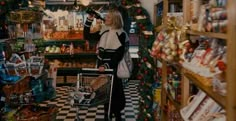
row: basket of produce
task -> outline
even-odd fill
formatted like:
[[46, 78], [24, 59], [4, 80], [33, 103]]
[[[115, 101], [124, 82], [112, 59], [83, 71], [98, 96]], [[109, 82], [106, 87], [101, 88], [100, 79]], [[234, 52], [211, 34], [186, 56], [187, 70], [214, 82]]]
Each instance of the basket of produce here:
[[15, 114], [14, 115], [15, 121], [52, 121], [56, 120], [56, 116], [58, 112], [58, 107], [56, 107], [56, 105], [45, 106], [33, 105], [26, 105], [24, 106], [23, 106], [17, 110]]

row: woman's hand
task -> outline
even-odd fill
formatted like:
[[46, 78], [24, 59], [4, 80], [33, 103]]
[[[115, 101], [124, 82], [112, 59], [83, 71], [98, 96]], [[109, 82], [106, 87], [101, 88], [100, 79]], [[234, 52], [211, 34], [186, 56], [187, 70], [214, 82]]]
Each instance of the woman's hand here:
[[94, 14], [88, 14], [88, 19], [90, 20], [94, 20], [95, 16]]
[[99, 66], [98, 70], [100, 71], [98, 72], [104, 72], [105, 71], [105, 67], [103, 66]]

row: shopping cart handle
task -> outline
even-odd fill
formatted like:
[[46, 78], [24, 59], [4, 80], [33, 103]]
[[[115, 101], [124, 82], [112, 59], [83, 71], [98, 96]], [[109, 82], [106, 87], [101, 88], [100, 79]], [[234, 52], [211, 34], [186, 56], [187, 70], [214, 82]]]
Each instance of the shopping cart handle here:
[[100, 72], [98, 68], [82, 68], [81, 71], [84, 72], [89, 72], [102, 73], [109, 73], [109, 74], [113, 73], [113, 69], [105, 69], [104, 72]]

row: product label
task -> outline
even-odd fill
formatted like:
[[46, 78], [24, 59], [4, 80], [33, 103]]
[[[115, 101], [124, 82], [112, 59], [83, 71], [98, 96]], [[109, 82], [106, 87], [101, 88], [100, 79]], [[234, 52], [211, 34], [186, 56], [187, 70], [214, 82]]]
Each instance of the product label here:
[[159, 89], [155, 89], [154, 92], [154, 101], [158, 103], [161, 103], [161, 89], [157, 88]]
[[5, 101], [7, 99], [5, 97], [1, 97], [0, 101]]

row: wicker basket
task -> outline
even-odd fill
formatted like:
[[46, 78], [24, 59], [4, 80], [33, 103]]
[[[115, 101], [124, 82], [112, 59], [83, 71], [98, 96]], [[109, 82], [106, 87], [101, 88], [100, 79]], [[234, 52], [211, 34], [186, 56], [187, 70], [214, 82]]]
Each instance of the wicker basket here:
[[3, 87], [3, 92], [5, 93], [6, 97], [6, 102], [9, 103], [11, 103], [8, 101], [10, 101], [9, 99], [12, 94], [22, 94], [29, 91], [30, 89], [30, 84], [29, 86], [30, 78], [31, 77], [27, 76], [17, 82], [16, 84], [12, 84], [6, 85]]
[[54, 121], [56, 120], [56, 116], [58, 112], [58, 108], [55, 106], [49, 106], [45, 107], [33, 105], [26, 105], [28, 106], [24, 106], [19, 109], [14, 115], [15, 121]]
[[15, 23], [30, 23], [37, 22], [41, 20], [43, 15], [41, 12], [32, 11], [28, 10], [21, 10], [17, 11], [14, 11], [10, 12], [9, 17], [8, 15], [8, 20]]

